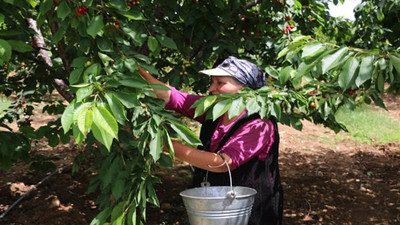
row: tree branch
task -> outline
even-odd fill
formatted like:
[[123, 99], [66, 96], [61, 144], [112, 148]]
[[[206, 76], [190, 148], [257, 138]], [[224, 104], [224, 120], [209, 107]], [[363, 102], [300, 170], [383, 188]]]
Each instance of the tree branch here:
[[[37, 27], [37, 23], [34, 19], [30, 18], [27, 18], [28, 26], [31, 29], [37, 34], [33, 36], [34, 45], [39, 49], [39, 53], [38, 56], [42, 58], [46, 64], [50, 67], [53, 67], [53, 64], [49, 55], [45, 48], [45, 44], [43, 36], [41, 32]], [[56, 90], [69, 102], [73, 101], [74, 96], [71, 92], [67, 91], [69, 90], [69, 86], [67, 82], [61, 79], [55, 78], [53, 80]], [[69, 61], [64, 62], [64, 58], [60, 55], [63, 60], [64, 65], [68, 75], [69, 73], [70, 75], [71, 69], [69, 63]], [[64, 48], [63, 47], [63, 51], [65, 59], [67, 59], [66, 56]], [[48, 71], [48, 75], [51, 76], [50, 70], [46, 70]]]

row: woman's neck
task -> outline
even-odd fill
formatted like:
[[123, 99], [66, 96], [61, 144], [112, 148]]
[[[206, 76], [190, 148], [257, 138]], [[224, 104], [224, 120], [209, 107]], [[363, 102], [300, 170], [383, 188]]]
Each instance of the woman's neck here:
[[227, 111], [225, 114], [224, 112], [223, 119], [223, 125], [226, 126], [233, 122], [237, 120], [238, 116], [235, 116], [229, 119], [229, 116]]

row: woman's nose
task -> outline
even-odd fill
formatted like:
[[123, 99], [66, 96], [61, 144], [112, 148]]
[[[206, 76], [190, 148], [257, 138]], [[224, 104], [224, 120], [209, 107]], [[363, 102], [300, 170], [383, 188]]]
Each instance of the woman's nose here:
[[216, 88], [215, 87], [214, 83], [211, 83], [211, 84], [208, 90], [210, 93], [214, 91], [215, 91]]

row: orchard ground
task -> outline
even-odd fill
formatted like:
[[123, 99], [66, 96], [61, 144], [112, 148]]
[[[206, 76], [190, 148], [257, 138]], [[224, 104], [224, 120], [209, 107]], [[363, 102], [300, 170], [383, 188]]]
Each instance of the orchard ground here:
[[[282, 181], [284, 188], [284, 223], [289, 225], [300, 224], [387, 225], [400, 224], [400, 143], [376, 144], [363, 144], [348, 139], [340, 141], [335, 133], [323, 127], [305, 121], [301, 132], [280, 124], [281, 143], [280, 148], [280, 165]], [[96, 194], [86, 194], [90, 173], [83, 171], [73, 174], [69, 166], [43, 182], [0, 220], [0, 224], [11, 225], [23, 224], [48, 225], [52, 224], [84, 225], [89, 224], [94, 217], [99, 212], [95, 205]], [[188, 224], [185, 210], [179, 192], [190, 187], [190, 166], [177, 160], [174, 169], [162, 169], [156, 173], [164, 182], [156, 187], [161, 207], [148, 206], [147, 225], [166, 224]], [[44, 172], [28, 171], [26, 166], [19, 165], [6, 172], [0, 170], [0, 215], [20, 197], [49, 174]], [[70, 164], [79, 151], [75, 144], [61, 145], [53, 149], [40, 142], [36, 144], [37, 151], [45, 155], [61, 158], [56, 163], [59, 168]], [[400, 96], [385, 96], [385, 101], [391, 118], [400, 121]], [[36, 126], [47, 122], [50, 118], [38, 115], [33, 122]]]

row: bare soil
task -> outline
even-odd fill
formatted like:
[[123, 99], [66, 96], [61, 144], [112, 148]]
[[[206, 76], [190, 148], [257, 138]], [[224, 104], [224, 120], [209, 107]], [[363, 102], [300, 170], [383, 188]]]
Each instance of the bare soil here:
[[[281, 176], [284, 188], [284, 224], [292, 225], [297, 224], [391, 225], [400, 225], [400, 143], [376, 144], [368, 145], [349, 140], [339, 141], [335, 138], [337, 134], [323, 127], [305, 121], [301, 132], [286, 126], [280, 126], [281, 145], [280, 150], [280, 162]], [[69, 225], [87, 225], [99, 212], [94, 202], [96, 198], [95, 194], [86, 194], [90, 174], [86, 172], [71, 173], [69, 165], [80, 150], [73, 144], [61, 145], [53, 149], [40, 143], [35, 147], [44, 154], [61, 158], [57, 163], [58, 168], [65, 168], [43, 181], [49, 173], [28, 170], [26, 166], [19, 165], [6, 172], [0, 170], [0, 215], [25, 193], [32, 191], [0, 220], [0, 224], [11, 225], [29, 224], [46, 225], [54, 224]], [[185, 209], [178, 192], [190, 187], [190, 165], [177, 161], [174, 168], [156, 172], [164, 182], [157, 187], [157, 193], [161, 204], [160, 208], [149, 205], [146, 224], [152, 225], [161, 224], [188, 224]], [[400, 120], [400, 95], [385, 97], [385, 103], [392, 118]], [[43, 123], [47, 120], [38, 116], [34, 122]], [[40, 186], [33, 187], [41, 181]]]

